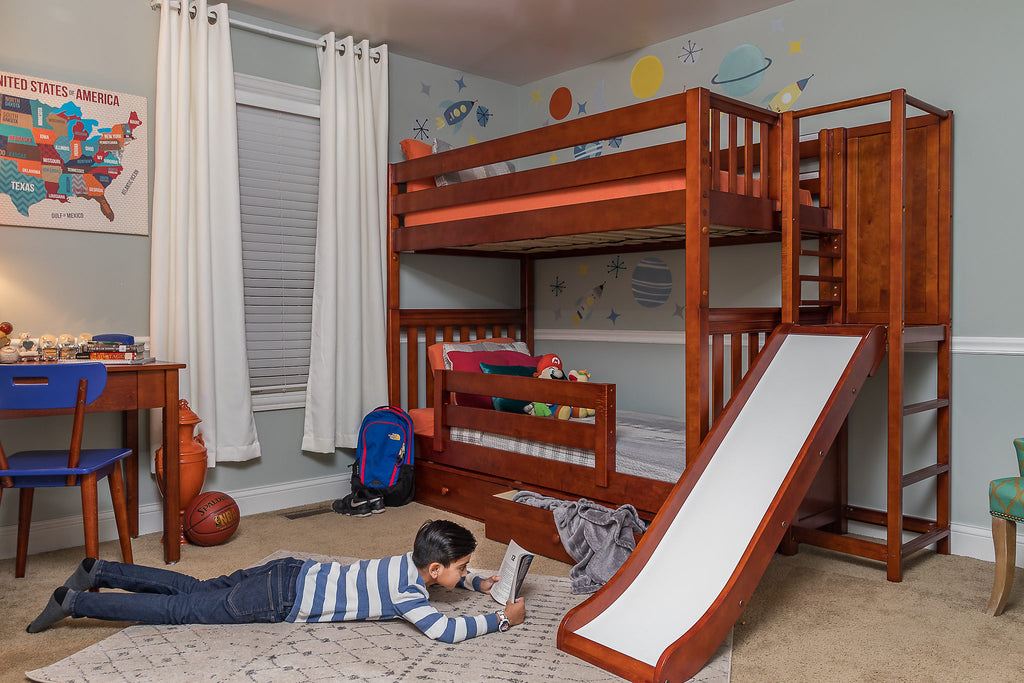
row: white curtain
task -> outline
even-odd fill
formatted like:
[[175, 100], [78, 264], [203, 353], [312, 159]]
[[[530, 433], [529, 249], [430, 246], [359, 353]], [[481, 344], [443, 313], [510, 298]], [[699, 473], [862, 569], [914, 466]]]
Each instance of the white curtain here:
[[[180, 394], [204, 422], [198, 427], [204, 436], [210, 467], [219, 461], [240, 461], [260, 457], [250, 394], [244, 330], [241, 255], [241, 240], [234, 86], [227, 4], [208, 7], [206, 0], [183, 1], [180, 13], [166, 0], [162, 3], [158, 49], [155, 127], [156, 146], [152, 224], [150, 329], [152, 354], [159, 358], [188, 364], [181, 376]], [[217, 19], [211, 24], [208, 14], [211, 8]]]
[[370, 47], [367, 40], [355, 45], [351, 36], [337, 42], [334, 32], [324, 36], [328, 47], [320, 56], [321, 92], [321, 160], [310, 366], [306, 398], [303, 450], [324, 453], [355, 446], [362, 417], [372, 409], [387, 403], [387, 374], [385, 329], [387, 190], [388, 55], [386, 46]]

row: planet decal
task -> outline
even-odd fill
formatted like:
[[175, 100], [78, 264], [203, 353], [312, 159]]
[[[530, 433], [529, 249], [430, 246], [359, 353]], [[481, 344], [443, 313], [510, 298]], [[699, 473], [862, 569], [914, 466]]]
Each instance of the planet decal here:
[[574, 147], [574, 159], [578, 160], [598, 157], [601, 156], [603, 149], [603, 143], [600, 141], [591, 143], [587, 143], [583, 145], [578, 145]]
[[635, 64], [630, 77], [630, 84], [634, 95], [640, 99], [646, 99], [657, 93], [661, 86], [664, 78], [664, 68], [661, 62], [657, 57], [649, 55], [642, 58]]
[[633, 296], [637, 303], [648, 308], [654, 308], [666, 303], [672, 291], [672, 276], [668, 265], [658, 257], [648, 257], [641, 260], [635, 267], [631, 284]]
[[758, 46], [751, 44], [742, 44], [729, 51], [720, 64], [718, 72], [711, 80], [712, 84], [721, 86], [726, 94], [733, 97], [741, 97], [748, 94], [754, 90], [761, 84], [765, 71], [772, 65], [772, 60], [766, 56]]
[[565, 87], [560, 87], [553, 92], [549, 101], [549, 112], [554, 119], [561, 120], [565, 118], [571, 111], [573, 101], [571, 93], [569, 89]]

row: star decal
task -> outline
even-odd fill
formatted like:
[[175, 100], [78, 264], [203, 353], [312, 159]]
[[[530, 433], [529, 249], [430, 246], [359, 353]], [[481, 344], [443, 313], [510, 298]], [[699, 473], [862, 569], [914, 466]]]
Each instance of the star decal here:
[[414, 134], [414, 138], [418, 140], [426, 140], [428, 136], [429, 130], [426, 126], [428, 119], [424, 119], [421, 123], [420, 119], [415, 119], [416, 124], [413, 128]]
[[621, 314], [615, 312], [612, 308], [610, 315], [606, 318], [612, 321], [613, 326], [616, 324], [617, 318], [621, 316]]
[[695, 64], [698, 60], [701, 52], [703, 48], [698, 47], [696, 44], [689, 40], [688, 39], [687, 45], [683, 47], [681, 52], [678, 56], [678, 59], [684, 64]]
[[542, 94], [539, 88], [538, 89], [534, 89], [530, 96], [530, 105], [537, 106], [541, 100]]
[[549, 160], [551, 164], [554, 164], [558, 162], [559, 158], [557, 154], [553, 152], [550, 158], [549, 156]]
[[801, 44], [803, 39], [796, 41], [789, 41], [790, 49], [789, 54], [800, 53], [802, 54], [802, 48]]
[[678, 317], [684, 320], [685, 307], [675, 303], [675, 310], [673, 314], [674, 317]]
[[471, 134], [471, 135], [469, 139], [468, 144], [475, 144], [479, 142], [480, 141], [474, 137], [476, 136]]
[[424, 94], [430, 97], [430, 92], [431, 86], [422, 82], [421, 83], [421, 91], [420, 89], [421, 94]]
[[549, 285], [552, 292], [556, 297], [563, 293], [566, 283], [563, 281], [556, 275], [554, 282]]
[[464, 81], [464, 75], [459, 78], [454, 80], [457, 85], [458, 85], [459, 91], [459, 92], [466, 87], [467, 87]]
[[771, 33], [778, 32], [783, 32], [783, 18], [779, 18], [777, 19], [771, 19]]
[[582, 103], [578, 103], [578, 115], [583, 115], [587, 113], [586, 110], [587, 102], [580, 102]]

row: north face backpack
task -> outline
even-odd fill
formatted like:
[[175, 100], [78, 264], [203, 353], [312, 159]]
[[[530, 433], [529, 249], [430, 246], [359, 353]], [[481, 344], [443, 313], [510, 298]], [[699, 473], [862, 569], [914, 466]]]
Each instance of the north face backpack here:
[[391, 507], [404, 505], [412, 501], [414, 496], [414, 445], [412, 420], [401, 407], [383, 406], [372, 411], [364, 417], [360, 427], [355, 462], [353, 466], [351, 487], [354, 494], [375, 494], [383, 496], [385, 505]]

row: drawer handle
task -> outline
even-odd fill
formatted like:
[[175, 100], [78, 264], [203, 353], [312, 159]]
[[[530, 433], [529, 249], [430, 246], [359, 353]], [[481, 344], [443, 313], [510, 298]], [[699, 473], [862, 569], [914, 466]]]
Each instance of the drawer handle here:
[[552, 542], [556, 544], [560, 544], [561, 542], [560, 536], [556, 533], [552, 535]]
[[441, 487], [440, 492], [441, 496], [446, 496], [449, 494], [450, 490], [448, 487]]

